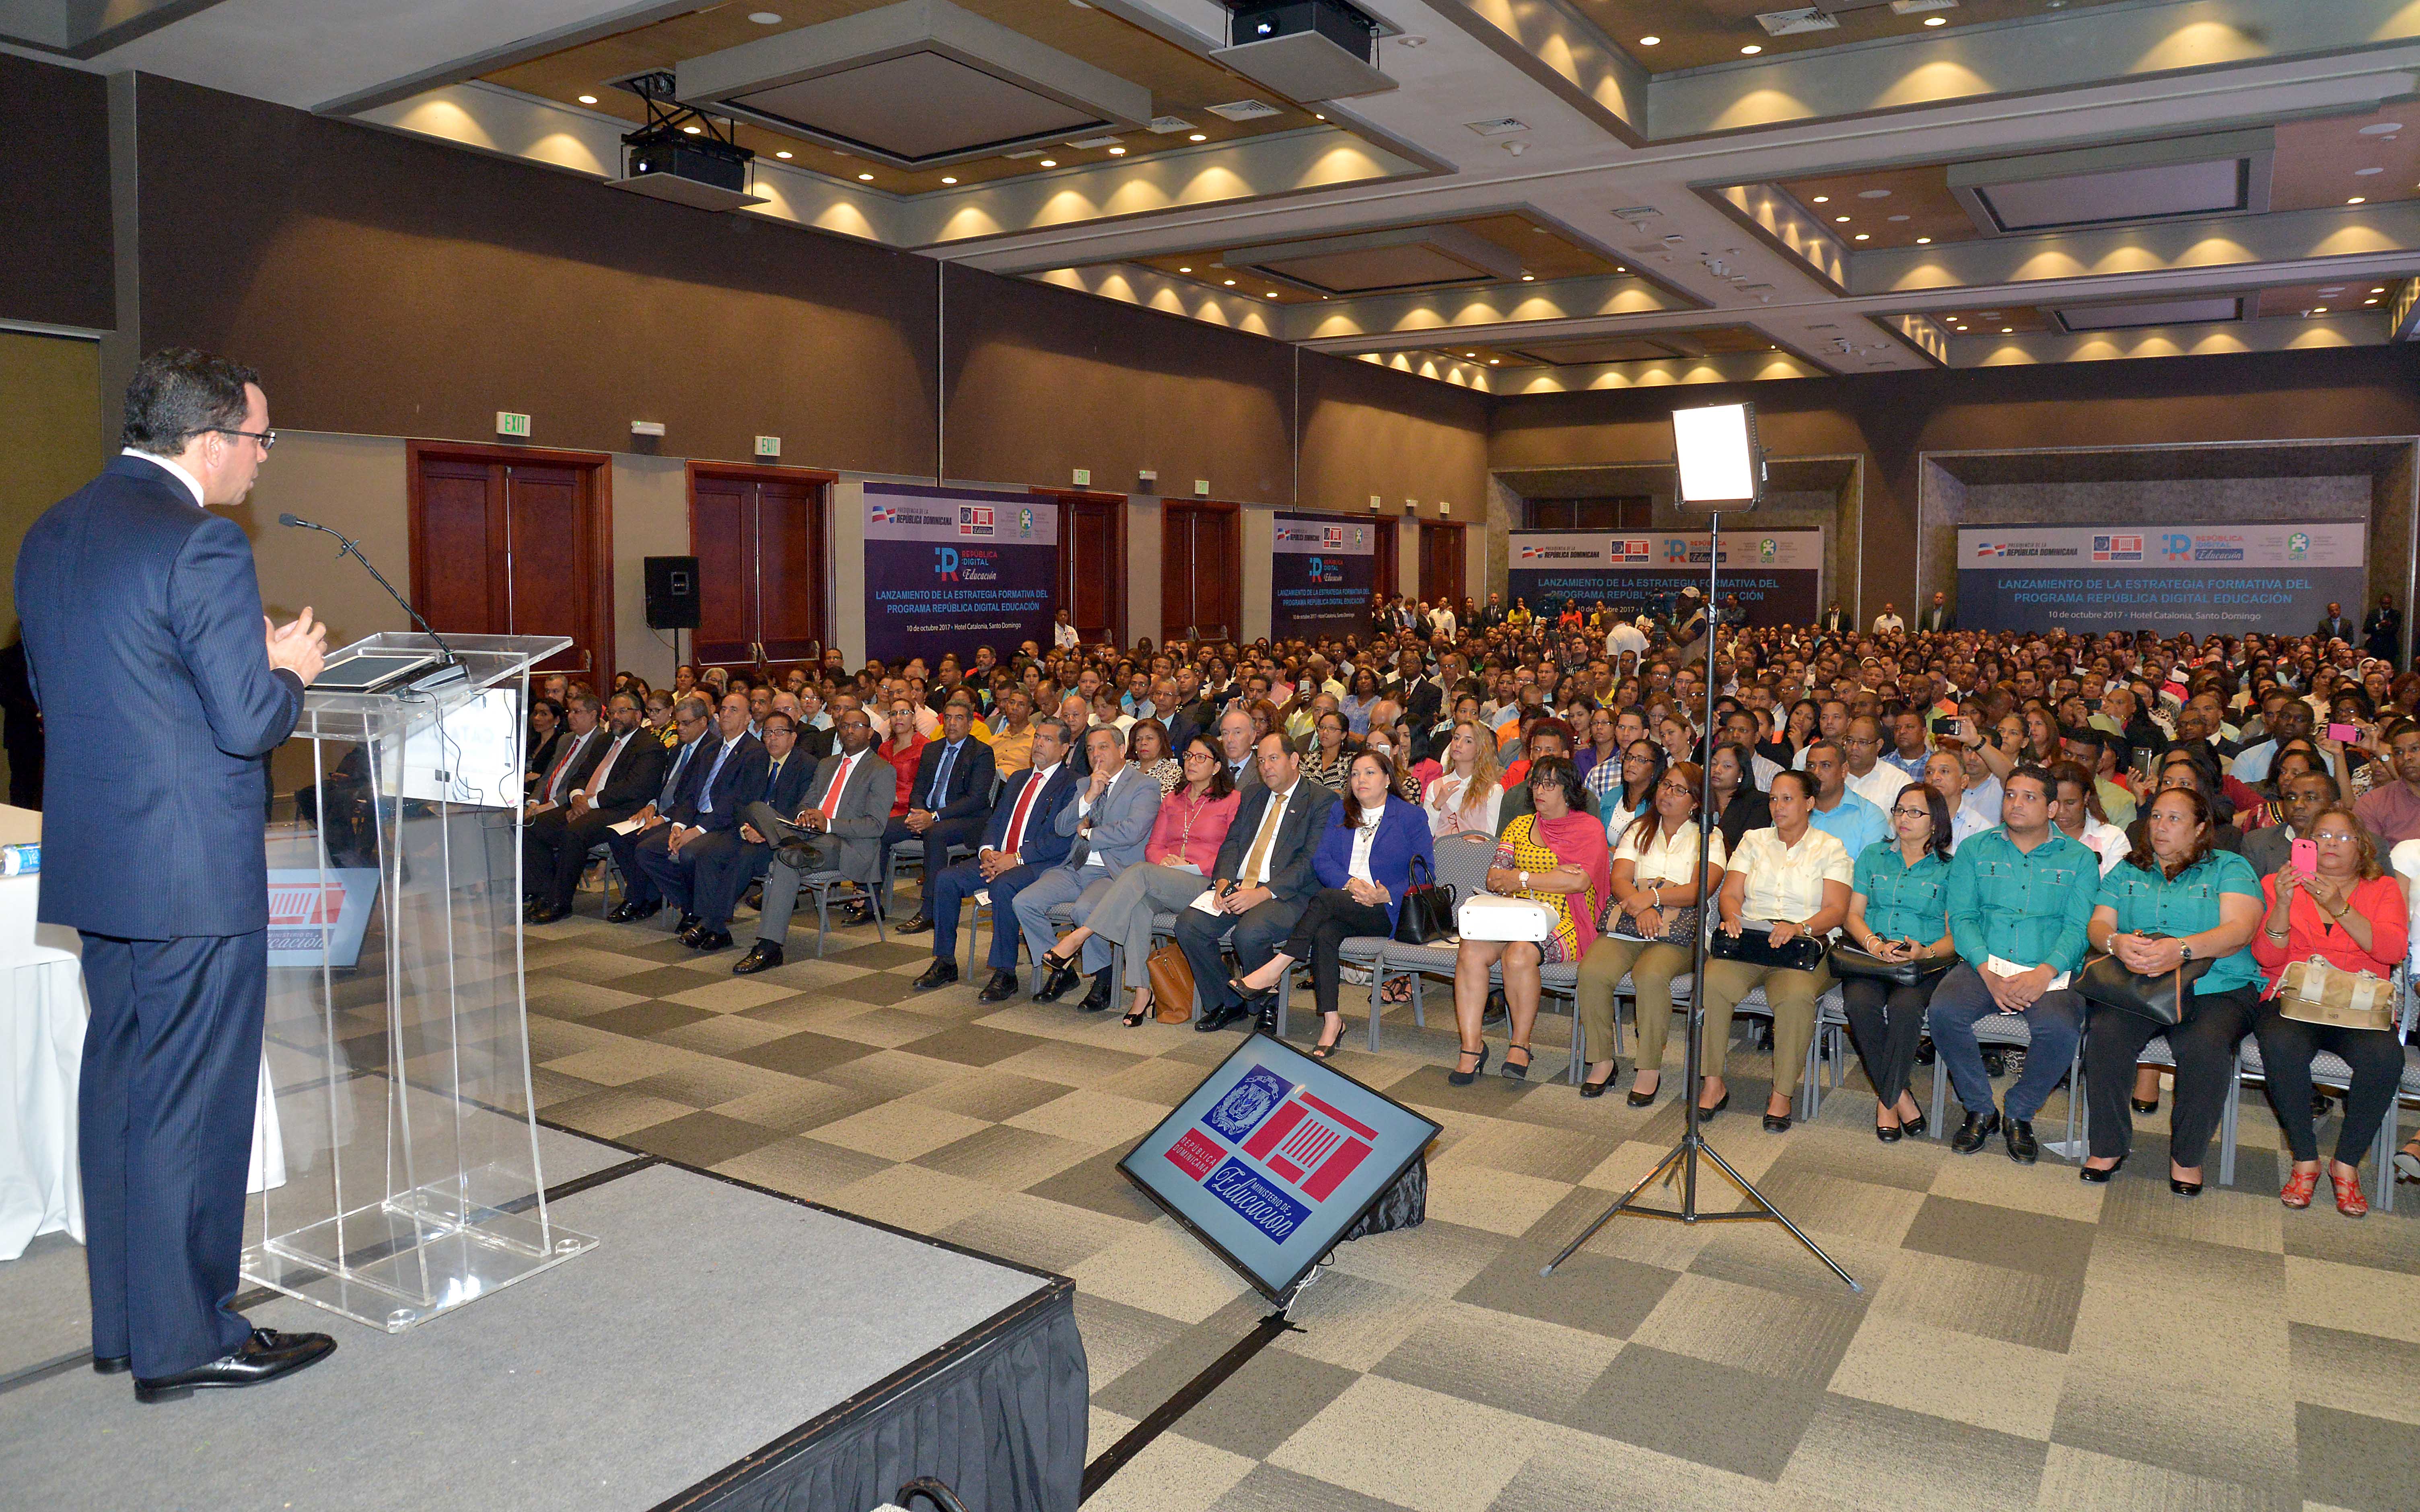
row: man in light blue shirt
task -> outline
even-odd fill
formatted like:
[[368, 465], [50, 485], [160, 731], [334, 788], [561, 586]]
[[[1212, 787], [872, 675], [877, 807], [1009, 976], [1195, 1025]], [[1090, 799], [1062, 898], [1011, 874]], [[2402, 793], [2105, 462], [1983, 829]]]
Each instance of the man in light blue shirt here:
[[1853, 861], [1869, 844], [1890, 837], [1891, 825], [1883, 809], [1846, 788], [1847, 757], [1841, 745], [1826, 738], [1810, 744], [1805, 751], [1805, 772], [1817, 785], [1817, 796], [1808, 823], [1842, 842]]

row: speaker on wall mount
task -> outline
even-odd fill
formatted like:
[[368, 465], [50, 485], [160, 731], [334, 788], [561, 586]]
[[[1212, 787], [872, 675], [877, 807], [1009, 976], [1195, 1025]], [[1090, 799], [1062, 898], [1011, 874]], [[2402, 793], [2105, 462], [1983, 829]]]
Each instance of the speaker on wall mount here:
[[652, 556], [644, 559], [645, 581], [645, 612], [648, 627], [658, 629], [695, 629], [700, 625], [701, 612], [698, 580], [698, 559], [694, 556]]

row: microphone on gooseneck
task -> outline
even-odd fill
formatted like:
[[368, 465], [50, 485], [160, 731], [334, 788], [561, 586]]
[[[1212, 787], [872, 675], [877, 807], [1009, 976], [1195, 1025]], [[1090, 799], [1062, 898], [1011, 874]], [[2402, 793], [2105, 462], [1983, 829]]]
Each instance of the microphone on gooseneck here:
[[[303, 518], [290, 512], [280, 514], [278, 522], [283, 527], [306, 529], [329, 534], [340, 543], [340, 557], [349, 553], [436, 643], [442, 655], [442, 666], [458, 669], [460, 663], [446, 641], [359, 549], [356, 542], [332, 528]], [[452, 676], [442, 678], [432, 676], [418, 680], [413, 687], [426, 687], [437, 682], [455, 680]]]

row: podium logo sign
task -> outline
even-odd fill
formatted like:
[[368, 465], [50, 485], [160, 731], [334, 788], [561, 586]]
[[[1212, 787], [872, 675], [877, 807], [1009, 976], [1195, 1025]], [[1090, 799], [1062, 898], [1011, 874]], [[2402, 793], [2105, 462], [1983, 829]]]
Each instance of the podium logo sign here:
[[1265, 1066], [1255, 1066], [1168, 1150], [1168, 1159], [1270, 1239], [1280, 1243], [1372, 1153], [1377, 1132]]
[[1216, 1069], [1120, 1162], [1120, 1168], [1219, 1256], [1273, 1298], [1293, 1288], [1407, 1168], [1438, 1130], [1436, 1123], [1265, 1035], [1254, 1035]]
[[356, 965], [379, 887], [380, 872], [374, 868], [318, 869], [271, 869], [268, 874], [268, 964], [272, 967], [350, 968]]

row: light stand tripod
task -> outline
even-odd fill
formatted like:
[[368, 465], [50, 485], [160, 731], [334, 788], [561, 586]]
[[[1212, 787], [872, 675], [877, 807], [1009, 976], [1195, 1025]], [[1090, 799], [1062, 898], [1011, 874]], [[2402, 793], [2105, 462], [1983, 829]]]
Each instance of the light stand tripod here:
[[[1700, 898], [1700, 922], [1692, 945], [1693, 989], [1687, 1019], [1683, 1095], [1686, 1108], [1684, 1132], [1679, 1144], [1540, 1271], [1548, 1277], [1613, 1217], [1624, 1215], [1676, 1221], [1685, 1225], [1732, 1221], [1772, 1221], [1779, 1224], [1855, 1292], [1863, 1289], [1850, 1274], [1706, 1143], [1701, 1134], [1699, 1091], [1709, 932], [1718, 912]], [[1719, 623], [1717, 587], [1720, 510], [1710, 516], [1706, 610], [1705, 730], [1713, 732], [1715, 687], [1714, 632]], [[1738, 1211], [1700, 1212], [1698, 1207], [1699, 1160], [1709, 1160], [1752, 1204]], [[1710, 748], [1703, 768], [1697, 874], [1702, 883], [1710, 858], [1711, 834], [1717, 818], [1714, 807], [1713, 766]], [[1660, 1178], [1668, 1187], [1677, 1177], [1682, 1189], [1679, 1208], [1655, 1208], [1637, 1204], [1641, 1192]]]

